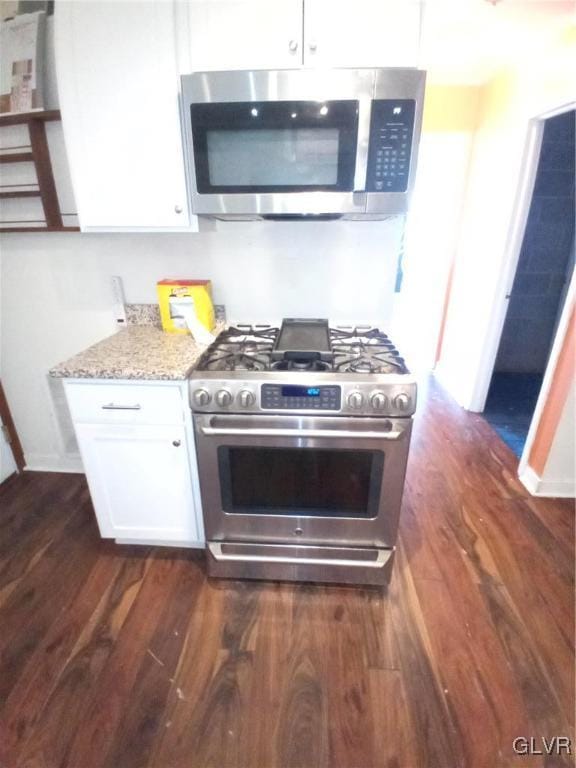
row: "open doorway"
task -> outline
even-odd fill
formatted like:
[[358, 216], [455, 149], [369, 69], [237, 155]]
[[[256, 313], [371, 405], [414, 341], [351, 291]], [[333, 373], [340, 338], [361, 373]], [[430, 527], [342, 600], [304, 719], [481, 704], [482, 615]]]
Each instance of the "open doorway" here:
[[575, 122], [576, 112], [572, 110], [544, 120], [542, 141], [532, 196], [519, 258], [485, 407], [484, 416], [519, 458], [522, 454], [574, 266]]

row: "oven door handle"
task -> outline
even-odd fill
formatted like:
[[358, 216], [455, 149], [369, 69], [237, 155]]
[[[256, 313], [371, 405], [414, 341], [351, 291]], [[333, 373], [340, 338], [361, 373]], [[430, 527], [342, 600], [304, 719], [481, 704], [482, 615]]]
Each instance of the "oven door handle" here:
[[224, 428], [201, 426], [202, 435], [209, 436], [264, 437], [318, 438], [326, 439], [353, 439], [364, 440], [368, 439], [375, 440], [394, 441], [399, 439], [404, 434], [404, 430], [392, 430], [387, 432], [373, 431], [333, 430], [301, 429], [261, 428]]
[[227, 554], [222, 551], [222, 544], [218, 542], [208, 542], [207, 547], [211, 555], [219, 562], [228, 561], [271, 563], [275, 563], [295, 565], [322, 565], [370, 568], [383, 568], [391, 557], [391, 550], [379, 550], [376, 559], [372, 560], [337, 558], [331, 559], [308, 557], [292, 557], [284, 555], [260, 555], [244, 553], [240, 554]]

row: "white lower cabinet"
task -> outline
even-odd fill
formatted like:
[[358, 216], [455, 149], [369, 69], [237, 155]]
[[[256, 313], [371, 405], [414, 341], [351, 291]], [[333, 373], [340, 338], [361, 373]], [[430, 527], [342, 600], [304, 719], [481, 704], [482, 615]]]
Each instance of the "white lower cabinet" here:
[[[144, 423], [140, 420], [126, 423], [125, 411], [118, 405], [117, 410], [101, 409], [101, 423], [93, 423], [95, 409], [85, 409], [92, 418], [90, 424], [78, 420], [78, 413], [72, 408], [75, 429], [101, 535], [118, 541], [163, 543], [202, 546], [204, 538], [200, 507], [198, 501], [195, 449], [189, 417], [183, 410], [188, 407], [182, 391], [182, 409], [176, 422], [174, 410], [165, 410], [174, 423]], [[81, 397], [85, 399], [91, 386], [96, 401], [108, 401], [107, 389], [113, 390], [117, 400], [118, 385], [79, 384], [66, 385], [69, 403], [73, 405]], [[158, 404], [165, 397], [167, 405], [174, 403], [174, 388], [149, 386]], [[131, 388], [128, 383], [124, 387], [125, 399], [133, 409]], [[127, 412], [143, 414], [143, 410]], [[113, 422], [116, 413], [119, 423]]]

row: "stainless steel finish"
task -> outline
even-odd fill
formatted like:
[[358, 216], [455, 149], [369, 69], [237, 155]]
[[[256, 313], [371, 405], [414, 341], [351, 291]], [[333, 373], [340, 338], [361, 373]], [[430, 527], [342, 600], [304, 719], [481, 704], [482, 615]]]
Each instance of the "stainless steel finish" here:
[[222, 543], [210, 541], [207, 545], [207, 566], [209, 576], [222, 578], [320, 582], [369, 585], [383, 587], [388, 583], [395, 554], [394, 549], [302, 546], [298, 545], [252, 544], [233, 542]]
[[198, 406], [202, 407], [207, 406], [210, 402], [212, 398], [210, 393], [207, 389], [199, 388], [194, 391], [192, 395], [194, 403]]
[[388, 403], [387, 397], [383, 392], [377, 391], [371, 395], [370, 400], [371, 405], [374, 410], [379, 411], [384, 411]]
[[[225, 331], [201, 359], [189, 382], [206, 534], [208, 572], [211, 576], [383, 585], [389, 580], [393, 558], [416, 398], [416, 383], [389, 338], [378, 330], [367, 326], [331, 328], [330, 335], [333, 357], [322, 361], [328, 370], [277, 370], [270, 366], [287, 361], [274, 359], [278, 329], [270, 326], [239, 326]], [[306, 451], [318, 451], [319, 467], [331, 467], [321, 482], [330, 484], [335, 472], [344, 473], [353, 466], [348, 457], [367, 451], [370, 467], [361, 482], [366, 496], [353, 507], [345, 506], [345, 491], [341, 501], [325, 500], [311, 488], [311, 502], [320, 504], [316, 513], [293, 493], [290, 480], [284, 489], [282, 479], [285, 470], [290, 479]], [[257, 501], [261, 492], [266, 499], [266, 484], [259, 483], [258, 469], [271, 460], [279, 472], [277, 500]], [[237, 455], [234, 450], [242, 449], [279, 450], [276, 456]], [[298, 350], [309, 351], [302, 338], [294, 338], [288, 350], [291, 356]], [[302, 483], [315, 480], [302, 477]]]
[[298, 49], [299, 46], [298, 41], [293, 39], [294, 40], [290, 40], [288, 47], [289, 47], [289, 51], [292, 53], [296, 53]]
[[347, 396], [346, 401], [348, 405], [352, 408], [356, 410], [361, 408], [364, 402], [364, 395], [360, 391], [355, 391]]
[[355, 168], [353, 201], [358, 206], [365, 209], [367, 203], [368, 193], [364, 192], [366, 184], [369, 147], [369, 143], [371, 112], [371, 97], [363, 95], [358, 97], [359, 102], [357, 147]]
[[[319, 101], [338, 99], [352, 99], [362, 95], [371, 96], [374, 90], [375, 75], [376, 69], [315, 69], [311, 70], [295, 69], [293, 70], [270, 70], [199, 72], [182, 76], [182, 90], [185, 104], [196, 103], [262, 101], [304, 100]], [[413, 70], [393, 70], [400, 72]]]
[[233, 397], [229, 389], [221, 389], [216, 392], [215, 398], [216, 402], [219, 406], [223, 408], [227, 408], [233, 401]]
[[397, 410], [402, 412], [406, 412], [410, 406], [410, 402], [408, 396], [404, 393], [400, 393], [394, 397], [394, 405]]
[[102, 410], [131, 410], [136, 411], [141, 410], [141, 404], [127, 405], [118, 405], [113, 403], [109, 403], [101, 406]]
[[179, 440], [175, 440], [171, 442], [174, 447], [180, 447], [181, 443], [181, 441]]
[[[311, 387], [338, 384], [341, 388], [341, 407], [339, 411], [314, 411], [314, 415], [341, 416], [351, 415], [355, 416], [409, 416], [414, 413], [416, 406], [416, 378], [410, 374], [368, 374], [364, 377], [360, 374], [347, 373], [319, 372], [276, 371], [254, 372], [241, 371], [230, 374], [230, 378], [223, 378], [227, 372], [209, 371], [193, 371], [189, 383], [190, 401], [195, 412], [208, 413], [220, 411], [220, 407], [214, 397], [217, 392], [224, 388], [230, 392], [233, 398], [233, 404], [225, 408], [226, 412], [245, 412], [269, 415], [276, 413], [286, 415], [286, 410], [260, 410], [260, 387], [265, 383], [292, 385], [300, 385], [304, 383]], [[370, 398], [376, 389], [386, 392], [387, 404], [384, 410], [375, 409]], [[250, 406], [243, 406], [238, 397], [243, 390], [252, 390], [256, 401]], [[348, 402], [351, 394], [361, 393], [363, 401], [361, 407], [353, 406]], [[208, 393], [211, 399], [206, 403], [199, 403], [196, 394], [200, 389]], [[296, 409], [288, 412], [299, 415], [308, 415], [310, 411]], [[395, 403], [398, 395], [403, 395], [400, 401], [401, 405], [407, 402], [407, 408], [398, 407]]]
[[[406, 213], [415, 177], [424, 93], [425, 72], [414, 69], [298, 69], [294, 70], [267, 70], [196, 73], [182, 77], [182, 118], [187, 168], [187, 180], [192, 213], [234, 220], [253, 220], [264, 216], [292, 214], [308, 216], [332, 214], [355, 220], [365, 217], [371, 220]], [[354, 182], [355, 192], [314, 192], [227, 194], [198, 194], [193, 157], [190, 103], [303, 100], [319, 101], [356, 98], [359, 102], [359, 131]], [[373, 98], [414, 98], [417, 105], [407, 192], [365, 192], [370, 120], [370, 103]]]
[[[310, 417], [243, 415], [222, 416], [196, 413], [194, 419], [205, 527], [208, 540], [248, 542], [291, 542], [298, 527], [303, 530], [298, 539], [305, 543], [332, 546], [347, 545], [383, 548], [394, 546], [412, 425], [412, 419], [355, 418], [343, 420], [339, 417]], [[382, 483], [377, 504], [378, 514], [373, 518], [285, 515], [227, 513], [224, 509], [220, 483], [219, 447], [312, 448], [330, 450], [371, 450], [384, 452]], [[274, 430], [271, 434], [261, 434], [266, 429]]]
[[[412, 141], [412, 159], [410, 167], [407, 190], [404, 202], [399, 199], [403, 196], [396, 193], [380, 193], [368, 195], [366, 214], [379, 214], [386, 210], [389, 214], [396, 213], [406, 213], [410, 196], [414, 187], [417, 169], [417, 158], [422, 127], [423, 107], [425, 91], [425, 72], [414, 69], [381, 69], [376, 70], [374, 98], [389, 98], [391, 93], [400, 98], [399, 93], [410, 94], [402, 98], [414, 98], [416, 102], [416, 110]], [[402, 201], [407, 206], [402, 210], [396, 210]]]
[[240, 427], [226, 426], [225, 417], [214, 416], [212, 423], [216, 426], [204, 426], [200, 428], [203, 435], [210, 436], [286, 437], [305, 438], [322, 438], [332, 440], [338, 439], [363, 440], [367, 439], [391, 441], [401, 439], [404, 430], [392, 430], [390, 421], [380, 423], [381, 429], [376, 431], [335, 428], [333, 423], [330, 428], [308, 429], [302, 428], [300, 419], [293, 419], [291, 423], [286, 420], [286, 426], [282, 428], [265, 426], [265, 417], [255, 416], [252, 424]]
[[[354, 567], [361, 567], [382, 568], [389, 556], [389, 550], [379, 550], [359, 549], [355, 550], [332, 547], [321, 547], [286, 545], [241, 545], [223, 544], [219, 542], [208, 542], [208, 548], [216, 560], [222, 560], [250, 562], [269, 562], [273, 561], [278, 563], [325, 564], [328, 559], [335, 565]], [[362, 557], [345, 556], [353, 554], [363, 553]]]
[[254, 394], [251, 390], [243, 389], [245, 390], [241, 390], [238, 396], [238, 401], [242, 408], [249, 408], [256, 403], [256, 398]]

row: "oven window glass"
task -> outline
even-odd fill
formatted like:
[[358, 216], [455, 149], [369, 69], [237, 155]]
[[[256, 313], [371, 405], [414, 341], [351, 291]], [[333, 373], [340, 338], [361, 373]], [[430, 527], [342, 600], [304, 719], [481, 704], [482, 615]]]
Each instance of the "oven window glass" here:
[[244, 102], [197, 104], [191, 105], [191, 120], [197, 191], [201, 194], [316, 191], [349, 191], [353, 190], [358, 130], [358, 102], [354, 100], [320, 102], [310, 101]]
[[337, 184], [338, 165], [339, 131], [335, 128], [301, 128], [291, 129], [238, 130], [232, 131], [215, 130], [207, 132], [207, 143], [209, 178], [211, 186], [304, 186], [328, 186]]
[[218, 448], [221, 487], [224, 511], [233, 514], [251, 514], [375, 518], [377, 514], [383, 473], [384, 455], [382, 451], [223, 447]]

